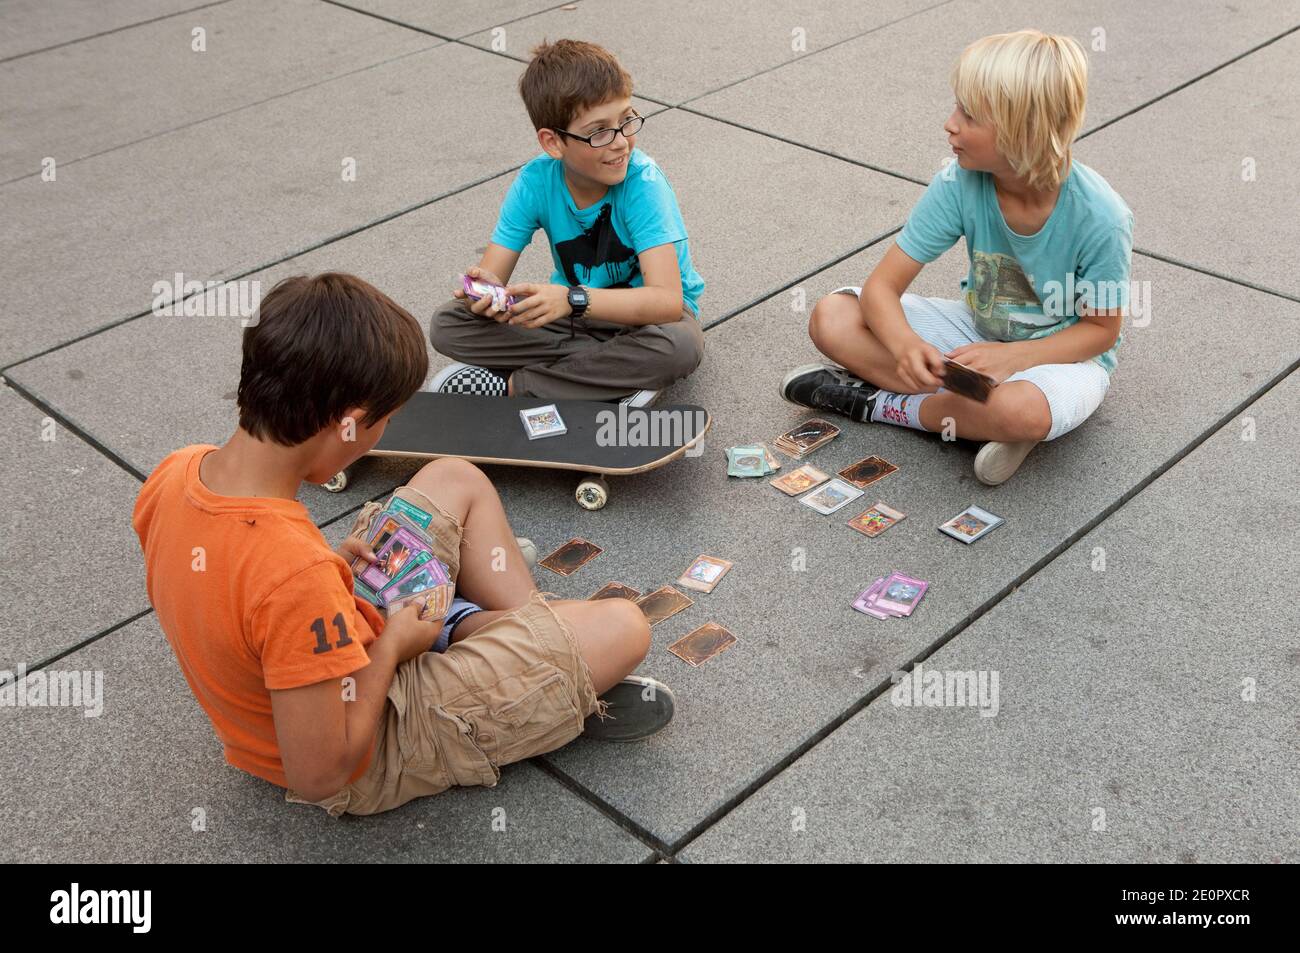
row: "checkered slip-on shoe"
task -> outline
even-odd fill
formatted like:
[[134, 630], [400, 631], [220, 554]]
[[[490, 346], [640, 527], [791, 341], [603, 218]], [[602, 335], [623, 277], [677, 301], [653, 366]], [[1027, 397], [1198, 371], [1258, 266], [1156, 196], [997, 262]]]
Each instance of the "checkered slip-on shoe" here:
[[426, 386], [426, 390], [434, 393], [485, 396], [505, 396], [507, 388], [506, 378], [486, 368], [457, 362], [450, 365], [439, 372]]

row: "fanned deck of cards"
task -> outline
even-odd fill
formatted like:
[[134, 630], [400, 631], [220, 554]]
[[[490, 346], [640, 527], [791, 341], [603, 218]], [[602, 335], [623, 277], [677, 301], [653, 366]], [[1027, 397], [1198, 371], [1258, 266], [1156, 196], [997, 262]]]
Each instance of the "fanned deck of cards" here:
[[894, 572], [886, 576], [878, 578], [853, 601], [852, 606], [855, 610], [879, 619], [910, 616], [923, 597], [928, 588], [928, 581], [917, 579], [898, 572]]
[[778, 449], [800, 459], [834, 439], [841, 431], [839, 427], [823, 419], [813, 418], [778, 436], [774, 442]]
[[389, 614], [411, 604], [419, 605], [419, 617], [426, 621], [444, 617], [454, 597], [454, 586], [447, 568], [433, 553], [433, 541], [427, 530], [432, 520], [432, 515], [394, 494], [373, 517], [365, 537], [376, 557], [372, 563], [358, 557], [352, 564], [355, 594]]
[[728, 462], [728, 476], [743, 477], [760, 477], [779, 470], [781, 465], [764, 443], [754, 443], [725, 449]]

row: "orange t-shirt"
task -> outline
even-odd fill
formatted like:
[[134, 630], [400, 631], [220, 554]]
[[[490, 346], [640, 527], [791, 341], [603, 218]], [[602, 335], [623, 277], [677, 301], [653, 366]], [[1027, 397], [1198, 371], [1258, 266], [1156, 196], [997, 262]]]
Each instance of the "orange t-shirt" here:
[[[229, 764], [287, 788], [273, 721], [270, 690], [292, 689], [350, 675], [370, 663], [365, 649], [383, 629], [383, 619], [373, 607], [353, 595], [351, 571], [345, 560], [332, 550], [301, 503], [284, 499], [223, 497], [211, 491], [199, 479], [200, 461], [214, 446], [196, 445], [174, 452], [159, 465], [144, 484], [134, 507], [133, 522], [144, 552], [148, 594], [189, 686], [211, 721]], [[350, 779], [358, 778], [368, 765], [369, 754]]]

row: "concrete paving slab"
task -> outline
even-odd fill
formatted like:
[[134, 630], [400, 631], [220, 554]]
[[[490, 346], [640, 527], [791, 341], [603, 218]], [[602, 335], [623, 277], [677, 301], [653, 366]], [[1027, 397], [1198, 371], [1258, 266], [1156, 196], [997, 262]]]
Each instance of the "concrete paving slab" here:
[[[521, 125], [528, 121], [514, 88], [517, 64], [458, 44], [445, 45], [81, 162], [51, 183], [29, 178], [0, 187], [0, 202], [8, 225], [0, 242], [0, 278], [14, 291], [0, 321], [0, 362], [10, 363], [152, 307], [155, 283], [179, 273], [203, 282], [242, 273], [514, 166], [532, 155], [537, 145], [524, 137], [503, 144], [460, 135], [463, 97], [471, 98], [488, 113]], [[460, 91], [456, 100], [428, 95], [451, 83]], [[355, 181], [345, 180], [345, 159], [355, 159]]]
[[551, 0], [444, 0], [433, 4], [418, 0], [346, 0], [347, 6], [360, 10], [448, 38], [459, 38], [473, 32], [497, 25], [504, 24], [560, 6]]
[[[1292, 374], [922, 665], [933, 672], [999, 672], [998, 711], [991, 718], [967, 707], [896, 706], [890, 693], [881, 696], [688, 847], [681, 858], [691, 861], [894, 862], [1293, 863], [1300, 859], [1300, 756], [1293, 700], [1300, 689], [1300, 656], [1295, 647], [1296, 610], [1277, 596], [1300, 588], [1300, 571], [1290, 553], [1300, 526], [1294, 507], [1294, 446], [1300, 435], [1300, 378]], [[1248, 419], [1256, 427], [1254, 441], [1244, 441]]]
[[[574, 480], [494, 474], [518, 534], [533, 538], [542, 554], [579, 534], [607, 550], [569, 579], [542, 572], [543, 585], [567, 597], [585, 597], [611, 579], [645, 591], [672, 581], [702, 552], [737, 563], [717, 590], [654, 629], [654, 648], [641, 670], [672, 685], [680, 698], [676, 721], [666, 732], [629, 752], [611, 753], [580, 743], [549, 757], [556, 766], [671, 846], [909, 660], [934, 644], [1161, 466], [1268, 379], [1300, 357], [1300, 346], [1279, 347], [1300, 321], [1296, 304], [1143, 258], [1134, 275], [1161, 290], [1150, 326], [1128, 330], [1112, 391], [1093, 419], [1070, 435], [1036, 449], [1013, 480], [995, 489], [981, 486], [970, 471], [976, 446], [886, 426], [854, 427], [808, 459], [825, 471], [877, 453], [901, 468], [840, 514], [821, 516], [763, 484], [726, 478], [721, 449], [757, 439], [769, 440], [808, 416], [778, 399], [780, 371], [815, 356], [788, 292], [709, 331], [705, 365], [663, 399], [707, 406], [715, 419], [705, 455], [644, 476], [613, 481], [611, 504], [593, 515], [560, 507]], [[933, 587], [915, 616], [885, 625], [851, 610], [850, 602], [873, 579], [895, 569], [931, 579]], [[1203, 342], [1220, 320], [1225, 299], [1257, 316], [1259, 333], [1224, 362], [1208, 368], [1199, 358]], [[690, 668], [665, 651], [668, 644], [709, 620], [730, 628], [740, 643], [700, 668]], [[1007, 518], [1008, 523], [969, 548], [937, 532], [937, 526], [973, 502]], [[874, 541], [856, 534], [843, 523], [878, 499], [910, 515]], [[882, 249], [875, 249], [805, 283], [810, 307], [819, 294], [866, 275]], [[923, 273], [916, 286], [921, 293], [952, 297], [965, 262], [960, 251]], [[1198, 366], [1190, 377], [1178, 368]]]
[[0, 670], [14, 671], [17, 664], [34, 665], [147, 608], [139, 544], [130, 526], [130, 515], [140, 484], [136, 479], [8, 387], [0, 385], [0, 412], [6, 422], [0, 442], [0, 498], [5, 500], [4, 545], [0, 553], [0, 583], [5, 593], [0, 621]]
[[205, 3], [200, 0], [103, 0], [90, 4], [77, 0], [7, 0], [1, 13], [5, 28], [0, 34], [0, 60], [29, 54], [62, 44], [73, 43], [101, 33], [123, 29], [198, 8], [214, 7], [220, 3]]
[[701, 4], [683, 0], [658, 0], [653, 16], [632, 18], [617, 0], [586, 0], [569, 8], [552, 9], [499, 29], [469, 35], [465, 41], [527, 60], [533, 47], [544, 39], [579, 38], [598, 43], [613, 51], [634, 79], [638, 92], [665, 103], [677, 104], [908, 17], [925, 9], [944, 5], [933, 0], [891, 0], [885, 3], [865, 4], [842, 0], [826, 3], [790, 3], [779, 0], [754, 0], [741, 4]]
[[[675, 186], [691, 236], [693, 258], [707, 282], [701, 310], [706, 323], [771, 291], [784, 276], [812, 270], [840, 253], [845, 240], [861, 240], [886, 231], [921, 190], [917, 186], [781, 144], [768, 145], [754, 134], [674, 110], [652, 118], [641, 144], [659, 160]], [[11, 375], [146, 474], [171, 450], [189, 442], [222, 442], [234, 426], [241, 323], [238, 318], [159, 317], [151, 314], [11, 369]], [[512, 173], [253, 275], [265, 294], [282, 276], [335, 269], [353, 271], [385, 290], [426, 324], [431, 312], [448, 297], [456, 274], [475, 263], [490, 234]], [[377, 467], [370, 462], [356, 470], [361, 480], [340, 497], [309, 488], [303, 497], [318, 519], [325, 520], [396, 484], [415, 468], [399, 462]], [[515, 272], [523, 279], [545, 280], [551, 270], [550, 255], [539, 233]], [[817, 182], [806, 204], [786, 198], [801, 183]], [[154, 409], [146, 422], [133, 410], [143, 402]], [[448, 360], [431, 352], [432, 369], [441, 369]], [[124, 377], [132, 381], [129, 397], [120, 384]], [[709, 141], [707, 151], [688, 144]], [[737, 227], [738, 212], [750, 226]]]
[[[955, 1], [690, 103], [692, 109], [926, 181], [951, 154], [942, 126], [953, 106], [948, 74], [964, 46], [981, 36], [1031, 27], [1075, 36], [1089, 52], [1090, 78], [1086, 129], [1093, 129], [1300, 23], [1300, 7], [1292, 0], [1277, 0], [1234, 9], [1208, 0], [1156, 9], [1109, 0], [1086, 5], [1028, 0], [991, 4], [977, 0]], [[1107, 46], [1103, 53], [1093, 47], [1102, 38]]]
[[[46, 157], [54, 157], [56, 173], [72, 174], [67, 166], [76, 160], [190, 124], [439, 44], [439, 40], [315, 0], [283, 0], [274, 4], [235, 0], [179, 17], [171, 17], [0, 65], [0, 101], [4, 102], [5, 137], [0, 146], [0, 181], [40, 174]], [[203, 28], [203, 51], [194, 50], [193, 29]]]
[[1288, 130], [1300, 119], [1300, 108], [1293, 93], [1300, 85], [1300, 33], [1294, 33], [1079, 143], [1079, 159], [1105, 172], [1110, 183], [1128, 200], [1138, 224], [1137, 244], [1146, 250], [1300, 298], [1300, 276], [1296, 271], [1294, 250], [1300, 243], [1300, 199], [1290, 173], [1300, 159], [1300, 148]]
[[648, 848], [532, 764], [507, 766], [497, 787], [454, 789], [381, 815], [333, 819], [317, 808], [284, 802], [281, 789], [227, 765], [206, 716], [195, 701], [152, 614], [57, 663], [59, 671], [101, 673], [100, 715], [85, 717], [97, 706], [54, 708], [0, 707], [0, 720], [7, 742], [0, 754], [5, 779], [5, 810], [0, 817], [4, 862], [124, 863], [147, 862], [646, 862], [653, 856]]

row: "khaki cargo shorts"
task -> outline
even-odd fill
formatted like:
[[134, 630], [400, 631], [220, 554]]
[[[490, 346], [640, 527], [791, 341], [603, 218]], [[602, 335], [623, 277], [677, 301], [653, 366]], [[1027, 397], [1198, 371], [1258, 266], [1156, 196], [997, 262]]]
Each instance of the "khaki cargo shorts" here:
[[[501, 766], [555, 750], [580, 735], [585, 718], [599, 708], [587, 665], [580, 655], [571, 629], [538, 592], [527, 603], [439, 653], [427, 652], [398, 666], [380, 720], [376, 750], [366, 772], [350, 785], [324, 801], [310, 802], [287, 790], [286, 801], [318, 805], [333, 815], [378, 813], [396, 808], [415, 798], [436, 794], [453, 786], [496, 785]], [[405, 485], [396, 493], [435, 516], [429, 528], [436, 556], [446, 564], [453, 580], [458, 577], [462, 529], [460, 523], [417, 490]], [[360, 513], [350, 535], [363, 536], [382, 504], [371, 502]]]

